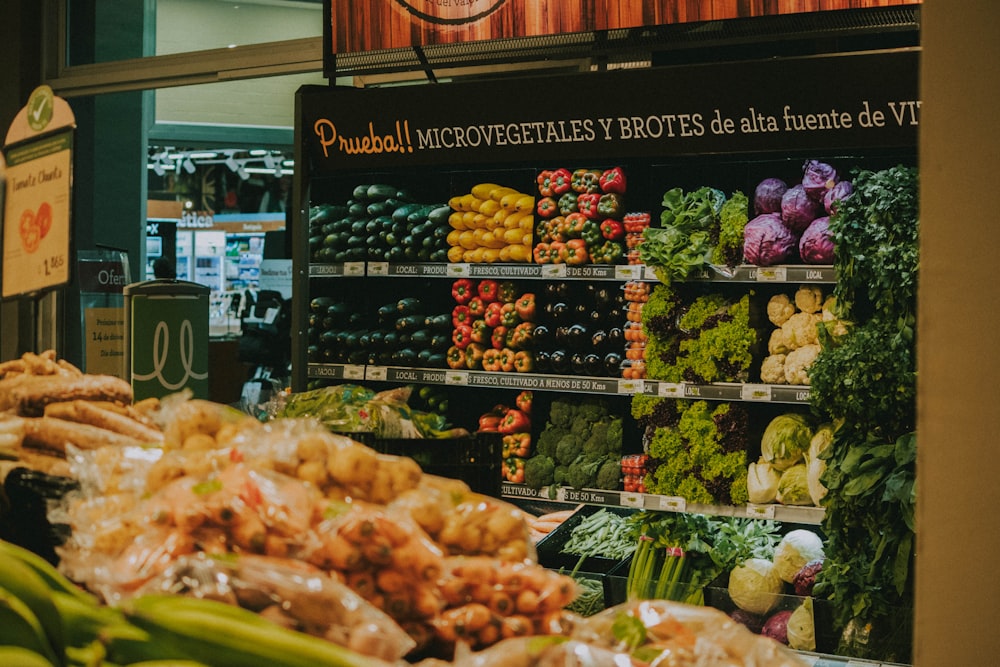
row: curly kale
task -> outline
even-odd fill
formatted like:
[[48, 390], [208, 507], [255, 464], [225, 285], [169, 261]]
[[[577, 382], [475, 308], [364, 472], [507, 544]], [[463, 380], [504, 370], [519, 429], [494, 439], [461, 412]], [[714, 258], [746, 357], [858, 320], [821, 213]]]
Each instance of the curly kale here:
[[583, 441], [577, 434], [568, 433], [560, 438], [556, 447], [555, 459], [559, 464], [569, 465], [582, 455]]
[[719, 225], [718, 242], [712, 252], [711, 259], [713, 264], [732, 268], [741, 263], [743, 257], [744, 229], [749, 219], [749, 198], [740, 191], [735, 191], [722, 207], [719, 216]]
[[688, 502], [738, 504], [747, 501], [746, 481], [747, 457], [745, 449], [737, 449], [727, 441], [732, 438], [745, 444], [746, 434], [738, 429], [719, 430], [718, 424], [728, 424], [730, 419], [740, 419], [726, 417], [734, 407], [724, 402], [712, 408], [708, 401], [677, 401], [680, 418], [675, 427], [663, 427], [655, 429], [647, 452], [655, 463], [647, 477], [647, 489], [653, 493], [684, 497]]
[[554, 477], [555, 463], [552, 458], [542, 455], [536, 455], [526, 460], [524, 468], [524, 478], [526, 486], [533, 489], [540, 489], [553, 483]]
[[751, 350], [757, 338], [756, 332], [749, 324], [749, 293], [738, 301], [727, 305], [724, 311], [709, 312], [718, 302], [718, 295], [711, 295], [697, 299], [683, 319], [690, 317], [688, 324], [698, 321], [715, 326], [702, 328], [697, 337], [680, 342], [676, 365], [684, 381], [695, 382], [733, 381], [744, 380], [752, 360]]

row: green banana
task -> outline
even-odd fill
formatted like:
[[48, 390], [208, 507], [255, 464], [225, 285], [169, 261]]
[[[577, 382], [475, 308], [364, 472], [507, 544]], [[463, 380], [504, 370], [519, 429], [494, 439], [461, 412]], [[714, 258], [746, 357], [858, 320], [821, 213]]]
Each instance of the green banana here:
[[72, 647], [84, 647], [101, 638], [102, 634], [108, 627], [128, 624], [120, 610], [93, 602], [85, 602], [76, 596], [55, 590], [51, 595], [51, 600], [62, 620], [66, 645]]
[[45, 656], [26, 648], [19, 646], [5, 646], [0, 646], [0, 663], [6, 667], [55, 667]]
[[83, 600], [96, 601], [95, 597], [72, 582], [55, 567], [41, 556], [29, 550], [4, 540], [0, 540], [0, 553], [16, 558], [36, 571], [51, 589], [78, 596]]
[[53, 592], [39, 574], [21, 560], [5, 553], [0, 553], [0, 588], [7, 590], [28, 606], [41, 624], [49, 643], [58, 657], [64, 655], [65, 643], [62, 619], [51, 598]]
[[26, 603], [5, 589], [0, 589], [0, 646], [19, 646], [30, 650], [43, 656], [54, 665], [62, 665], [62, 660], [56, 654], [49, 642], [41, 623], [38, 618]]
[[125, 616], [152, 636], [187, 652], [191, 657], [217, 667], [243, 667], [254, 664], [266, 664], [272, 667], [314, 667], [319, 664], [329, 667], [372, 667], [380, 662], [325, 640], [278, 626], [252, 612], [233, 605], [206, 599], [154, 594], [138, 597], [130, 602]]

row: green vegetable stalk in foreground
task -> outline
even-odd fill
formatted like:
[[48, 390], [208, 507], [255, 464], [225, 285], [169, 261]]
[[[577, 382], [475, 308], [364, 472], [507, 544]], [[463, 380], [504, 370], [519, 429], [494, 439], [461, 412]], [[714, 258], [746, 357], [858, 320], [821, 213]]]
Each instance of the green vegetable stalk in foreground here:
[[861, 171], [853, 180], [855, 192], [841, 202], [828, 227], [836, 245], [836, 316], [852, 323], [846, 333], [834, 336], [820, 329], [823, 350], [810, 368], [810, 402], [816, 411], [836, 425], [832, 441], [823, 455], [827, 467], [820, 480], [829, 491], [823, 501], [827, 559], [816, 580], [815, 595], [828, 598], [833, 606], [835, 628], [840, 634], [839, 654], [886, 661], [909, 662], [911, 638], [909, 634], [913, 602], [912, 562], [915, 549], [916, 374], [915, 333], [918, 250], [918, 182], [916, 169], [899, 166], [878, 172]]

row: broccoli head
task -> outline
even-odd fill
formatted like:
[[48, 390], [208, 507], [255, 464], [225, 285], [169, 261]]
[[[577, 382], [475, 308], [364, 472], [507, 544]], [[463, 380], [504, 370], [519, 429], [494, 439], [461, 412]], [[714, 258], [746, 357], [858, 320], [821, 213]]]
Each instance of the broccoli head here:
[[558, 463], [565, 465], [569, 465], [582, 454], [583, 440], [577, 435], [570, 433], [561, 437], [557, 444], [555, 458]]
[[608, 428], [608, 422], [599, 422], [593, 425], [588, 438], [584, 441], [583, 448], [583, 454], [588, 458], [593, 459], [602, 458], [610, 452], [609, 447], [609, 443], [606, 436]]
[[618, 454], [622, 451], [623, 435], [623, 422], [621, 418], [613, 418], [607, 425], [605, 436], [609, 453]]
[[524, 467], [524, 478], [526, 486], [533, 489], [540, 489], [553, 483], [554, 477], [555, 463], [552, 458], [542, 455], [535, 455], [527, 460]]
[[556, 455], [556, 448], [557, 444], [562, 437], [569, 432], [565, 429], [548, 423], [540, 434], [535, 446], [535, 451], [540, 454], [554, 458]]
[[602, 462], [600, 459], [591, 461], [582, 456], [577, 457], [568, 467], [566, 482], [575, 489], [593, 488], [597, 478], [597, 474]]
[[614, 490], [619, 488], [621, 476], [621, 468], [620, 459], [613, 457], [608, 457], [601, 465], [597, 472], [595, 483], [595, 487], [599, 489], [610, 490]]
[[604, 400], [595, 398], [590, 398], [582, 401], [576, 410], [576, 419], [585, 421], [591, 424], [601, 421], [608, 416], [609, 412], [608, 405]]
[[554, 470], [553, 477], [554, 483], [561, 486], [565, 484], [567, 479], [568, 469], [568, 465], [557, 465]]
[[553, 425], [567, 429], [572, 425], [575, 411], [573, 404], [567, 401], [557, 399], [552, 402], [550, 408], [549, 420]]

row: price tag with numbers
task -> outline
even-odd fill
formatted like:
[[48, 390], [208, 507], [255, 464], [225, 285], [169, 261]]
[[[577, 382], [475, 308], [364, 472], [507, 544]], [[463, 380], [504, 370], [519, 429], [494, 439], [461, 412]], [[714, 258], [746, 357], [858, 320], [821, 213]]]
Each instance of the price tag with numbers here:
[[359, 365], [344, 365], [344, 379], [353, 380], [365, 380], [365, 366]]
[[620, 496], [620, 502], [621, 506], [642, 509], [644, 506], [644, 494], [628, 492], [623, 492]]
[[624, 379], [618, 381], [617, 394], [632, 395], [644, 393], [644, 381], [640, 379]]
[[470, 267], [468, 263], [449, 263], [447, 266], [447, 274], [451, 277], [468, 277], [470, 274]]
[[541, 267], [541, 276], [544, 278], [564, 278], [566, 275], [566, 264], [543, 264]]
[[451, 385], [467, 385], [469, 381], [469, 372], [452, 370], [446, 373], [445, 379], [445, 383]]
[[770, 401], [772, 398], [771, 386], [764, 384], [744, 384], [741, 388], [741, 399], [745, 401]]
[[383, 366], [368, 366], [365, 370], [365, 379], [369, 381], [385, 381], [387, 378], [387, 368]]
[[658, 386], [658, 396], [666, 398], [684, 398], [684, 387], [683, 383], [670, 383], [660, 382]]
[[389, 262], [369, 262], [367, 266], [367, 274], [370, 276], [387, 276], [389, 272]]
[[615, 276], [616, 280], [640, 280], [643, 276], [643, 267], [639, 265], [617, 265], [615, 268]]
[[757, 267], [756, 278], [758, 282], [785, 282], [787, 279], [787, 267]]
[[666, 496], [660, 496], [658, 499], [658, 509], [665, 511], [680, 512], [684, 512], [686, 509], [686, 499], [682, 497]]
[[746, 513], [748, 517], [765, 519], [773, 519], [775, 516], [775, 505], [771, 504], [758, 504], [748, 503], [746, 507]]
[[344, 262], [344, 276], [351, 277], [365, 276], [365, 262]]

